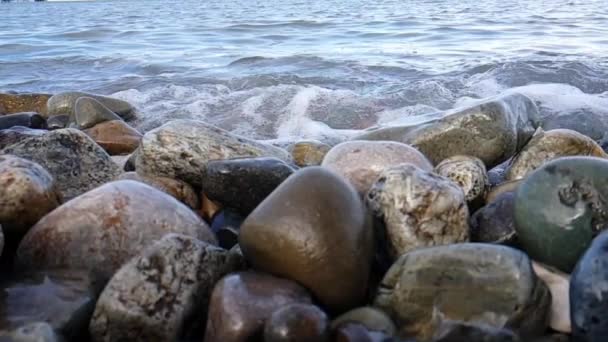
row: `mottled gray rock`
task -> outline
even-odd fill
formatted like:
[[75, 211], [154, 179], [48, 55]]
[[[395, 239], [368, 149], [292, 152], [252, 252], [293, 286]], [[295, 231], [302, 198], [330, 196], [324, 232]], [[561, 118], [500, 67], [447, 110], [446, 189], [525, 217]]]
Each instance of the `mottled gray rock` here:
[[49, 132], [43, 135], [30, 138], [4, 148], [0, 153], [11, 154], [36, 162], [46, 169], [54, 178], [65, 200], [68, 200], [110, 181], [120, 174], [120, 170], [107, 153], [84, 133], [74, 129], [62, 129]]
[[112, 278], [103, 291], [97, 303], [94, 315], [90, 325], [90, 330], [93, 341], [178, 341], [184, 334], [187, 329], [187, 324], [204, 318], [212, 291], [216, 283], [225, 275], [242, 267], [244, 261], [234, 254], [191, 237], [175, 234], [169, 234], [145, 250], [122, 267]]
[[382, 172], [367, 194], [366, 199], [367, 205], [376, 216], [383, 220], [385, 226], [389, 252], [393, 259], [416, 248], [468, 241], [469, 233], [468, 223], [469, 215], [463, 191], [452, 181], [444, 177], [423, 170], [411, 164], [402, 164], [387, 169]]
[[64, 92], [56, 94], [49, 98], [47, 103], [48, 111], [48, 116], [66, 114], [70, 116], [73, 116], [75, 112], [76, 102], [80, 97], [88, 97], [96, 100], [125, 120], [131, 119], [135, 117], [135, 110], [128, 102], [117, 99], [104, 96], [80, 92]]
[[25, 127], [35, 129], [47, 129], [47, 123], [44, 117], [37, 113], [33, 112], [27, 112], [25, 113], [19, 113], [1, 116], [0, 114], [0, 130], [5, 129], [11, 128], [17, 126]]
[[525, 178], [528, 174], [535, 170], [547, 162], [560, 157], [573, 156], [590, 156], [595, 157], [608, 158], [608, 156], [598, 144], [590, 138], [572, 130], [564, 129], [559, 129], [547, 131], [539, 129], [533, 137], [523, 149], [514, 157], [506, 175], [506, 180], [511, 181]]
[[404, 163], [410, 163], [426, 171], [432, 171], [433, 167], [426, 157], [413, 147], [400, 143], [389, 141], [347, 141], [333, 147], [326, 155], [321, 166], [328, 168], [350, 181], [360, 194], [364, 196], [383, 170]]
[[226, 341], [239, 342], [254, 341], [262, 338], [265, 322], [277, 310], [289, 304], [296, 303], [312, 303], [309, 293], [296, 282], [262, 273], [250, 272], [240, 272], [228, 275], [218, 282], [213, 290], [210, 303], [204, 341]]
[[100, 289], [98, 285], [92, 282], [85, 272], [62, 270], [56, 270], [49, 272], [37, 272], [13, 275], [3, 280], [0, 286], [0, 330], [12, 330], [24, 325], [41, 321], [48, 323], [54, 330], [70, 340], [78, 340], [87, 337], [88, 325], [95, 306], [95, 302]]
[[47, 171], [38, 164], [25, 159], [9, 155], [0, 155], [0, 221], [6, 233], [16, 236], [23, 236], [29, 228], [39, 221], [42, 217], [57, 207], [61, 204], [61, 198], [53, 178]]
[[12, 331], [4, 332], [0, 331], [0, 341], [3, 342], [60, 342], [64, 340], [55, 333], [52, 327], [47, 322], [34, 322], [36, 323], [31, 323], [18, 328]]
[[48, 133], [48, 131], [39, 129], [32, 129], [24, 127], [19, 126], [14, 128], [0, 130], [0, 150], [6, 147], [20, 142], [33, 137], [39, 137], [44, 135]]
[[225, 207], [230, 207], [246, 217], [252, 211], [274, 190], [296, 170], [278, 158], [260, 157], [258, 158], [249, 158], [209, 161], [204, 169], [202, 187], [205, 194], [209, 199], [218, 203]]
[[491, 98], [465, 108], [458, 108], [439, 114], [434, 114], [411, 118], [411, 122], [397, 126], [379, 127], [371, 129], [356, 137], [357, 140], [388, 140], [402, 142], [416, 147], [435, 164], [449, 157], [456, 155], [467, 155], [476, 157], [482, 160], [487, 167], [492, 167], [504, 161], [513, 155], [524, 146], [531, 137], [538, 126], [538, 111], [536, 105], [527, 97], [518, 93], [511, 93]]
[[179, 233], [216, 244], [216, 240], [206, 224], [190, 209], [166, 193], [139, 182], [122, 180], [103, 185], [64, 204], [47, 215], [31, 228], [21, 242], [17, 251], [16, 263], [21, 270], [42, 270], [55, 268], [84, 269], [90, 270], [97, 280], [104, 282], [108, 280], [121, 265], [167, 233]]
[[484, 324], [497, 328], [512, 329], [522, 337], [538, 336], [545, 332], [551, 303], [551, 295], [548, 288], [535, 274], [530, 261], [525, 254], [513, 248], [496, 245], [466, 243], [420, 249], [401, 256], [393, 265], [385, 275], [375, 300], [374, 305], [386, 311], [396, 321], [401, 337], [414, 336], [423, 341], [430, 339], [443, 319], [478, 324]]
[[190, 120], [175, 120], [146, 133], [143, 138], [137, 153], [136, 168], [140, 173], [180, 179], [198, 187], [202, 184], [203, 179], [202, 172], [208, 162], [212, 160], [262, 156], [275, 157], [286, 161], [291, 159], [285, 150], [234, 135], [224, 130], [200, 121]]
[[73, 116], [70, 117], [70, 124], [74, 124], [76, 128], [83, 130], [84, 129], [90, 128], [100, 123], [115, 120], [122, 120], [122, 118], [109, 109], [100, 102], [93, 98], [84, 96], [77, 99], [75, 103]]
[[445, 177], [453, 181], [460, 186], [464, 193], [467, 203], [473, 206], [477, 206], [483, 203], [487, 191], [489, 187], [489, 182], [486, 168], [482, 161], [476, 157], [464, 156], [454, 156], [441, 161], [435, 168], [435, 173]]

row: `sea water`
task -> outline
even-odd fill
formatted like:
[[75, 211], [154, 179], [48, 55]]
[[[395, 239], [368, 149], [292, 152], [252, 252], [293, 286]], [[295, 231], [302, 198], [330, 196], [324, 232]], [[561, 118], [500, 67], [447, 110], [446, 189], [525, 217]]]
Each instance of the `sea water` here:
[[464, 105], [478, 99], [509, 91], [519, 91], [534, 99], [542, 111], [555, 112], [583, 110], [608, 115], [608, 0], [205, 0], [111, 0], [107, 1], [32, 2], [16, 1], [0, 4], [0, 91], [36, 92], [87, 91], [114, 96], [128, 101], [138, 107], [139, 118], [134, 124], [144, 132], [174, 118], [199, 119], [256, 139], [283, 139], [344, 137], [366, 127]]

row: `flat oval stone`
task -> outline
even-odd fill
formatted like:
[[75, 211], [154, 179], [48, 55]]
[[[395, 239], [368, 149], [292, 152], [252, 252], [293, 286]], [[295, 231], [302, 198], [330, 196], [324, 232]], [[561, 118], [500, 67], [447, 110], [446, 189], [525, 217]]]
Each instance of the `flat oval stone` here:
[[209, 161], [204, 169], [202, 181], [202, 188], [208, 198], [220, 204], [224, 207], [230, 207], [245, 216], [250, 213], [274, 190], [296, 170], [278, 158], [259, 157], [261, 158], [249, 158]]
[[119, 175], [120, 170], [107, 153], [84, 133], [75, 129], [62, 129], [48, 132], [43, 135], [29, 138], [4, 148], [0, 153], [13, 155], [36, 162], [46, 169], [54, 178], [65, 200], [71, 199], [112, 180]]
[[393, 259], [416, 248], [469, 241], [469, 228], [468, 223], [469, 215], [463, 192], [455, 183], [446, 178], [421, 169], [411, 164], [402, 164], [387, 169], [382, 172], [367, 194], [366, 199], [367, 205], [375, 216], [383, 220], [388, 238], [388, 250]]
[[580, 257], [588, 247], [594, 236], [608, 226], [608, 160], [590, 157], [563, 157], [545, 164], [528, 176], [518, 188], [515, 203], [515, 218], [518, 240], [522, 248], [535, 260], [558, 268], [567, 273], [571, 271]]
[[46, 116], [47, 112], [47, 101], [52, 96], [51, 94], [35, 93], [9, 94], [5, 93], [0, 93], [0, 114], [10, 114], [24, 112], [35, 112]]
[[131, 180], [140, 182], [146, 184], [164, 192], [172, 196], [192, 209], [199, 209], [199, 199], [193, 188], [188, 184], [182, 181], [165, 177], [159, 177], [142, 175], [135, 172], [124, 172], [116, 180]]
[[321, 165], [324, 157], [331, 148], [332, 147], [319, 141], [311, 140], [306, 140], [304, 141], [299, 141], [289, 145], [287, 150], [291, 155], [296, 165], [300, 167], [313, 166]]
[[263, 339], [264, 324], [276, 310], [292, 303], [311, 303], [311, 298], [307, 291], [295, 282], [261, 273], [249, 272], [229, 274], [217, 283], [212, 294], [209, 306], [209, 311], [204, 341], [235, 341], [233, 342], [259, 340]]
[[571, 333], [570, 310], [570, 302], [569, 295], [570, 279], [569, 275], [549, 266], [536, 262], [532, 263], [535, 272], [538, 276], [548, 287], [552, 296], [552, 300], [550, 318], [550, 328], [556, 331], [566, 333]]
[[216, 127], [200, 121], [190, 120], [173, 120], [162, 126], [147, 132], [144, 136], [137, 153], [136, 164], [136, 169], [142, 173], [180, 179], [196, 187], [201, 187], [204, 178], [202, 172], [210, 160], [217, 160], [250, 157], [275, 157], [288, 162], [291, 158], [285, 150], [238, 136]]
[[190, 323], [206, 316], [207, 306], [214, 286], [224, 275], [237, 270], [242, 266], [243, 260], [225, 250], [206, 243], [193, 237], [176, 234], [169, 234], [147, 248], [120, 268], [105, 287], [98, 300], [90, 326], [92, 341], [177, 341], [184, 337]]
[[83, 130], [104, 122], [117, 120], [122, 122], [122, 118], [109, 109], [100, 102], [93, 98], [85, 96], [78, 98], [75, 102], [74, 109], [74, 113], [72, 117], [70, 117], [70, 123], [74, 124], [76, 128]]
[[178, 233], [216, 244], [216, 240], [209, 228], [194, 212], [172, 197], [150, 186], [134, 181], [122, 180], [103, 185], [64, 204], [41, 219], [35, 226], [30, 229], [19, 245], [16, 261], [21, 270], [41, 270], [55, 268], [86, 269], [91, 271], [95, 278], [103, 282], [108, 280], [120, 266], [156, 240], [169, 233]]
[[411, 122], [406, 124], [395, 126], [381, 127], [368, 130], [354, 139], [361, 140], [385, 140], [398, 141], [414, 146], [435, 164], [449, 157], [457, 155], [467, 155], [476, 157], [482, 160], [487, 167], [491, 168], [508, 159], [523, 147], [532, 136], [539, 124], [537, 107], [531, 99], [521, 93], [512, 92], [487, 99], [470, 106], [462, 108], [457, 108], [441, 113], [412, 117]]
[[570, 296], [570, 313], [572, 328], [572, 335], [576, 341], [581, 341], [596, 342], [605, 341], [608, 334], [608, 321], [605, 314], [608, 309], [608, 260], [605, 253], [608, 249], [608, 233], [604, 232], [596, 237], [593, 242], [578, 263], [571, 275], [570, 288], [569, 292]]
[[109, 97], [87, 93], [81, 92], [65, 92], [56, 94], [49, 98], [47, 103], [48, 111], [48, 116], [65, 114], [73, 116], [75, 112], [76, 102], [80, 97], [87, 97], [95, 99], [114, 113], [126, 120], [133, 119], [135, 116], [135, 109], [128, 102], [121, 100]]
[[388, 315], [383, 311], [377, 308], [371, 307], [370, 306], [353, 309], [343, 314], [334, 319], [331, 324], [332, 329], [336, 329], [341, 325], [348, 323], [356, 323], [365, 326], [368, 330], [381, 332], [388, 336], [393, 336], [397, 330], [394, 323]]
[[23, 236], [29, 228], [39, 221], [43, 216], [50, 212], [61, 204], [61, 198], [53, 178], [45, 169], [36, 163], [17, 157], [9, 155], [0, 155], [0, 221], [6, 233], [18, 237]]
[[64, 270], [56, 270], [49, 272], [33, 272], [10, 275], [4, 278], [0, 287], [0, 330], [13, 330], [25, 325], [42, 321], [47, 322], [56, 331], [70, 340], [83, 340], [88, 334], [88, 324], [93, 312], [98, 294], [101, 289], [83, 272]]
[[5, 129], [11, 128], [16, 126], [20, 126], [35, 129], [47, 129], [47, 123], [45, 118], [39, 114], [34, 112], [27, 112], [25, 113], [20, 113], [0, 116], [0, 130]]
[[515, 207], [515, 195], [512, 191], [502, 194], [497, 198], [485, 206], [476, 211], [470, 218], [470, 238], [472, 242], [479, 242], [512, 245], [517, 241], [517, 235], [515, 227], [514, 209]]
[[264, 342], [311, 342], [316, 341], [320, 342], [327, 341], [329, 337], [329, 328], [328, 317], [322, 310], [312, 304], [294, 303], [285, 306], [275, 311], [265, 323], [264, 332]]
[[437, 315], [449, 320], [488, 325], [497, 328], [512, 329], [523, 337], [540, 335], [545, 332], [551, 301], [551, 295], [545, 284], [538, 279], [527, 256], [522, 252], [512, 248], [497, 245], [465, 243], [434, 247], [415, 250], [400, 257], [387, 272], [373, 304], [389, 313], [396, 323], [401, 337], [414, 336], [423, 341], [429, 340], [437, 328]]
[[115, 120], [111, 121], [107, 121], [97, 124], [93, 127], [83, 130], [89, 136], [107, 152], [111, 155], [129, 154], [136, 150], [140, 143], [142, 136], [139, 132], [122, 120]]
[[410, 163], [417, 166], [422, 169], [428, 171], [432, 171], [432, 166], [425, 156], [413, 147], [401, 143], [388, 141], [349, 141], [337, 145], [328, 152], [323, 161], [322, 166], [327, 168], [335, 172], [350, 181], [360, 194], [364, 196], [383, 170], [404, 163]]
[[506, 175], [506, 180], [512, 180], [523, 179], [531, 172], [547, 162], [560, 157], [571, 156], [590, 156], [608, 158], [608, 155], [603, 150], [595, 141], [588, 137], [575, 131], [566, 129], [558, 129], [546, 131], [539, 130], [514, 159]]
[[240, 228], [239, 243], [246, 258], [256, 269], [297, 281], [311, 291], [323, 306], [332, 311], [341, 312], [356, 306], [364, 299], [374, 251], [373, 232], [365, 209], [354, 188], [339, 176], [322, 167], [307, 167], [298, 171], [284, 182], [249, 215]]
[[453, 156], [441, 161], [435, 168], [434, 172], [453, 181], [461, 187], [465, 195], [465, 200], [470, 204], [481, 204], [489, 187], [489, 182], [486, 168], [482, 161], [476, 157], [466, 156]]

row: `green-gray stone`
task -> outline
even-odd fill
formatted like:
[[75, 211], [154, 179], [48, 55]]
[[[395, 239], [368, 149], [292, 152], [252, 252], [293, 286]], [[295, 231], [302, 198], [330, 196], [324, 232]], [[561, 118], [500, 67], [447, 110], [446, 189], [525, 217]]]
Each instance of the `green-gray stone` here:
[[556, 267], [567, 273], [571, 271], [580, 257], [588, 247], [593, 239], [608, 223], [608, 160], [591, 157], [564, 157], [545, 164], [534, 172], [518, 187], [515, 204], [515, 223], [519, 241], [522, 247], [533, 259]]
[[524, 253], [509, 247], [487, 244], [465, 243], [419, 249], [403, 255], [393, 265], [385, 275], [375, 300], [374, 305], [384, 310], [392, 317], [399, 328], [398, 332], [401, 337], [414, 336], [423, 341], [429, 340], [443, 320], [449, 320], [488, 325], [497, 328], [507, 328], [513, 330], [522, 336], [537, 336], [543, 333], [547, 327], [548, 315], [551, 302], [551, 295], [548, 288], [534, 273], [530, 260]]
[[100, 123], [108, 121], [118, 120], [122, 120], [122, 118], [114, 113], [100, 102], [93, 98], [84, 96], [77, 99], [75, 103], [74, 113], [72, 117], [70, 117], [70, 123], [75, 125], [75, 127], [82, 130], [85, 129], [90, 128]]

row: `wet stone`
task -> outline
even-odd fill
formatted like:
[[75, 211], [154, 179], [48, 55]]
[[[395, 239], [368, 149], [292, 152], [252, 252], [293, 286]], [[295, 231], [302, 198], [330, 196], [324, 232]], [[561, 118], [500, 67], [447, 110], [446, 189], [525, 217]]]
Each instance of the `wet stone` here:
[[329, 330], [328, 317], [322, 310], [315, 306], [308, 304], [297, 303], [287, 305], [275, 311], [268, 319], [265, 324], [264, 331], [264, 342], [320, 342], [327, 341], [329, 337]]
[[414, 146], [435, 164], [447, 158], [457, 155], [467, 155], [476, 157], [482, 160], [487, 167], [491, 168], [507, 160], [523, 147], [532, 136], [539, 123], [538, 116], [538, 110], [534, 102], [524, 95], [513, 92], [506, 95], [500, 95], [464, 108], [458, 108], [442, 113], [436, 113], [412, 118], [410, 123], [397, 126], [380, 127], [368, 130], [354, 139], [363, 140], [386, 140], [402, 142]]
[[249, 272], [229, 274], [217, 283], [212, 294], [209, 309], [205, 341], [249, 341], [263, 338], [265, 324], [275, 311], [289, 304], [298, 303], [310, 304], [311, 298], [307, 291], [295, 282], [261, 273]]
[[43, 135], [30, 138], [4, 148], [0, 153], [10, 154], [36, 162], [46, 169], [54, 178], [65, 200], [71, 199], [114, 179], [120, 171], [117, 165], [113, 163], [108, 154], [85, 134], [75, 129], [62, 129], [49, 132]]
[[590, 138], [575, 131], [564, 129], [559, 129], [547, 131], [539, 129], [533, 137], [523, 149], [517, 155], [513, 160], [506, 176], [506, 180], [515, 180], [525, 178], [528, 174], [547, 162], [561, 157], [570, 156], [590, 156], [608, 158], [608, 156], [598, 144]]
[[240, 227], [245, 219], [246, 218], [230, 209], [225, 209], [219, 212], [214, 217], [211, 224], [211, 229], [215, 232], [221, 247], [226, 248], [231, 248], [238, 243]]
[[0, 130], [11, 128], [17, 126], [25, 127], [35, 129], [47, 129], [47, 124], [46, 119], [38, 113], [30, 112], [26, 112], [24, 113], [20, 113], [0, 116]]
[[300, 167], [313, 166], [321, 165], [324, 158], [327, 153], [332, 147], [319, 141], [309, 140], [296, 142], [287, 146], [287, 150], [291, 155], [296, 165]]
[[432, 341], [435, 342], [513, 342], [521, 342], [520, 338], [513, 332], [507, 329], [490, 327], [490, 326], [472, 324], [461, 322], [446, 322], [441, 325]]
[[83, 131], [89, 136], [106, 151], [109, 155], [120, 155], [129, 154], [136, 150], [140, 143], [142, 136], [139, 132], [122, 120], [114, 120], [100, 123]]
[[239, 237], [239, 243], [246, 258], [256, 269], [297, 281], [310, 290], [324, 307], [333, 312], [341, 312], [360, 305], [365, 296], [374, 250], [373, 232], [365, 208], [354, 188], [339, 176], [322, 167], [307, 167], [298, 171], [284, 182], [253, 211], [242, 224]]
[[144, 136], [137, 153], [136, 164], [137, 170], [144, 174], [161, 176], [180, 179], [196, 187], [200, 187], [204, 179], [202, 170], [206, 168], [207, 163], [212, 160], [219, 160], [250, 157], [275, 157], [288, 162], [291, 158], [285, 150], [238, 136], [216, 127], [200, 121], [190, 120], [173, 120], [162, 126], [147, 132]]
[[365, 326], [368, 331], [378, 331], [383, 333], [388, 336], [393, 336], [397, 330], [393, 321], [387, 314], [378, 308], [370, 307], [361, 307], [349, 311], [335, 318], [331, 323], [332, 329], [336, 329], [341, 325], [347, 323], [356, 323]]
[[22, 326], [11, 331], [0, 331], [0, 341], [3, 342], [62, 342], [63, 340], [60, 336], [55, 333], [53, 329], [48, 323], [42, 322], [35, 322]]
[[435, 317], [439, 315], [445, 320], [488, 325], [495, 328], [505, 328], [513, 330], [522, 337], [538, 336], [545, 332], [551, 303], [551, 294], [545, 284], [535, 275], [530, 261], [524, 253], [513, 248], [496, 245], [467, 243], [419, 249], [401, 256], [393, 265], [385, 275], [373, 305], [386, 311], [396, 322], [401, 337], [414, 336], [423, 341], [430, 340], [440, 323]]
[[62, 92], [54, 95], [48, 99], [48, 116], [64, 114], [71, 116], [75, 114], [76, 103], [79, 98], [84, 97], [93, 98], [114, 113], [121, 117], [122, 119], [129, 120], [135, 118], [135, 110], [128, 102], [121, 100], [109, 97], [98, 95], [81, 92]]
[[72, 117], [70, 117], [70, 123], [74, 124], [75, 128], [81, 129], [81, 130], [90, 128], [96, 125], [104, 122], [117, 120], [122, 121], [121, 117], [116, 114], [94, 98], [84, 96], [77, 99], [74, 106], [74, 113]]
[[380, 173], [388, 168], [404, 163], [410, 163], [426, 171], [432, 171], [432, 166], [425, 156], [413, 147], [400, 143], [388, 141], [349, 141], [337, 145], [328, 152], [323, 161], [322, 166], [327, 168], [335, 172], [351, 182], [360, 194], [364, 196], [378, 177]]
[[249, 158], [211, 161], [207, 163], [203, 173], [202, 188], [209, 199], [225, 207], [233, 208], [242, 215], [246, 216], [252, 211], [273, 191], [294, 172], [294, 168], [277, 158], [259, 157], [261, 158]]
[[519, 244], [534, 260], [556, 267], [567, 273], [571, 271], [580, 257], [588, 247], [594, 237], [608, 225], [608, 160], [590, 157], [563, 157], [545, 164], [530, 175], [518, 187], [515, 202], [515, 221]]
[[580, 260], [571, 275], [570, 288], [570, 313], [572, 328], [572, 335], [576, 341], [595, 342], [605, 341], [608, 334], [608, 321], [606, 315], [608, 308], [608, 260], [605, 253], [608, 249], [608, 233], [604, 232], [596, 237], [591, 245]]
[[490, 203], [476, 211], [470, 218], [470, 238], [472, 242], [482, 242], [509, 245], [513, 245], [517, 240], [517, 236], [515, 226], [514, 212], [515, 204], [515, 194], [512, 192], [507, 192], [500, 195]]
[[52, 116], [47, 119], [47, 125], [49, 130], [53, 130], [66, 128], [68, 126], [69, 122], [69, 115], [68, 115], [62, 114], [64, 115], [56, 115]]
[[13, 275], [3, 280], [0, 287], [0, 330], [13, 330], [22, 326], [40, 321], [48, 323], [52, 329], [70, 340], [77, 340], [87, 337], [88, 326], [100, 288], [92, 282], [85, 272], [62, 270], [55, 270], [48, 272], [37, 272]]
[[41, 270], [57, 268], [82, 269], [90, 270], [97, 281], [105, 282], [126, 262], [156, 240], [169, 233], [179, 233], [215, 244], [216, 239], [206, 224], [190, 209], [172, 197], [156, 189], [142, 183], [128, 180], [122, 180], [105, 184], [62, 205], [41, 219], [35, 226], [31, 228], [21, 242], [17, 251], [16, 265], [23, 270]]
[[132, 259], [115, 274], [103, 291], [96, 305], [94, 315], [90, 325], [92, 341], [177, 341], [184, 336], [188, 329], [186, 325], [194, 321], [205, 319], [207, 306], [214, 286], [225, 274], [240, 269], [243, 259], [236, 258], [234, 254], [191, 237], [175, 234], [169, 234], [147, 248], [139, 255]]
[[463, 192], [455, 183], [446, 178], [418, 168], [411, 164], [403, 164], [384, 170], [371, 188], [366, 197], [366, 203], [375, 216], [383, 220], [388, 238], [388, 250], [394, 260], [401, 255], [417, 248], [429, 246], [441, 245], [469, 241], [468, 211]]
[[0, 93], [0, 115], [5, 114], [10, 114], [24, 112], [35, 112], [46, 116], [47, 112], [47, 102], [51, 95], [49, 94], [26, 93], [20, 94], [12, 94]]
[[166, 193], [193, 209], [197, 209], [199, 206], [199, 198], [193, 188], [188, 184], [182, 181], [164, 177], [160, 177], [141, 175], [135, 172], [124, 172], [116, 179], [121, 180], [131, 180], [143, 183], [153, 187]]
[[0, 221], [6, 233], [17, 237], [23, 236], [31, 226], [38, 222], [41, 218], [61, 204], [61, 198], [53, 178], [43, 167], [31, 161], [10, 155], [0, 155]]
[[470, 206], [477, 207], [483, 203], [487, 191], [489, 187], [489, 181], [485, 166], [481, 160], [477, 158], [468, 156], [454, 156], [444, 160], [437, 165], [434, 171], [438, 174], [447, 178], [458, 184], [465, 194], [465, 199]]
[[19, 126], [14, 128], [0, 130], [0, 149], [4, 148], [11, 145], [16, 144], [24, 140], [34, 137], [39, 137], [44, 135], [48, 133], [48, 131], [39, 129], [32, 129], [25, 127]]

